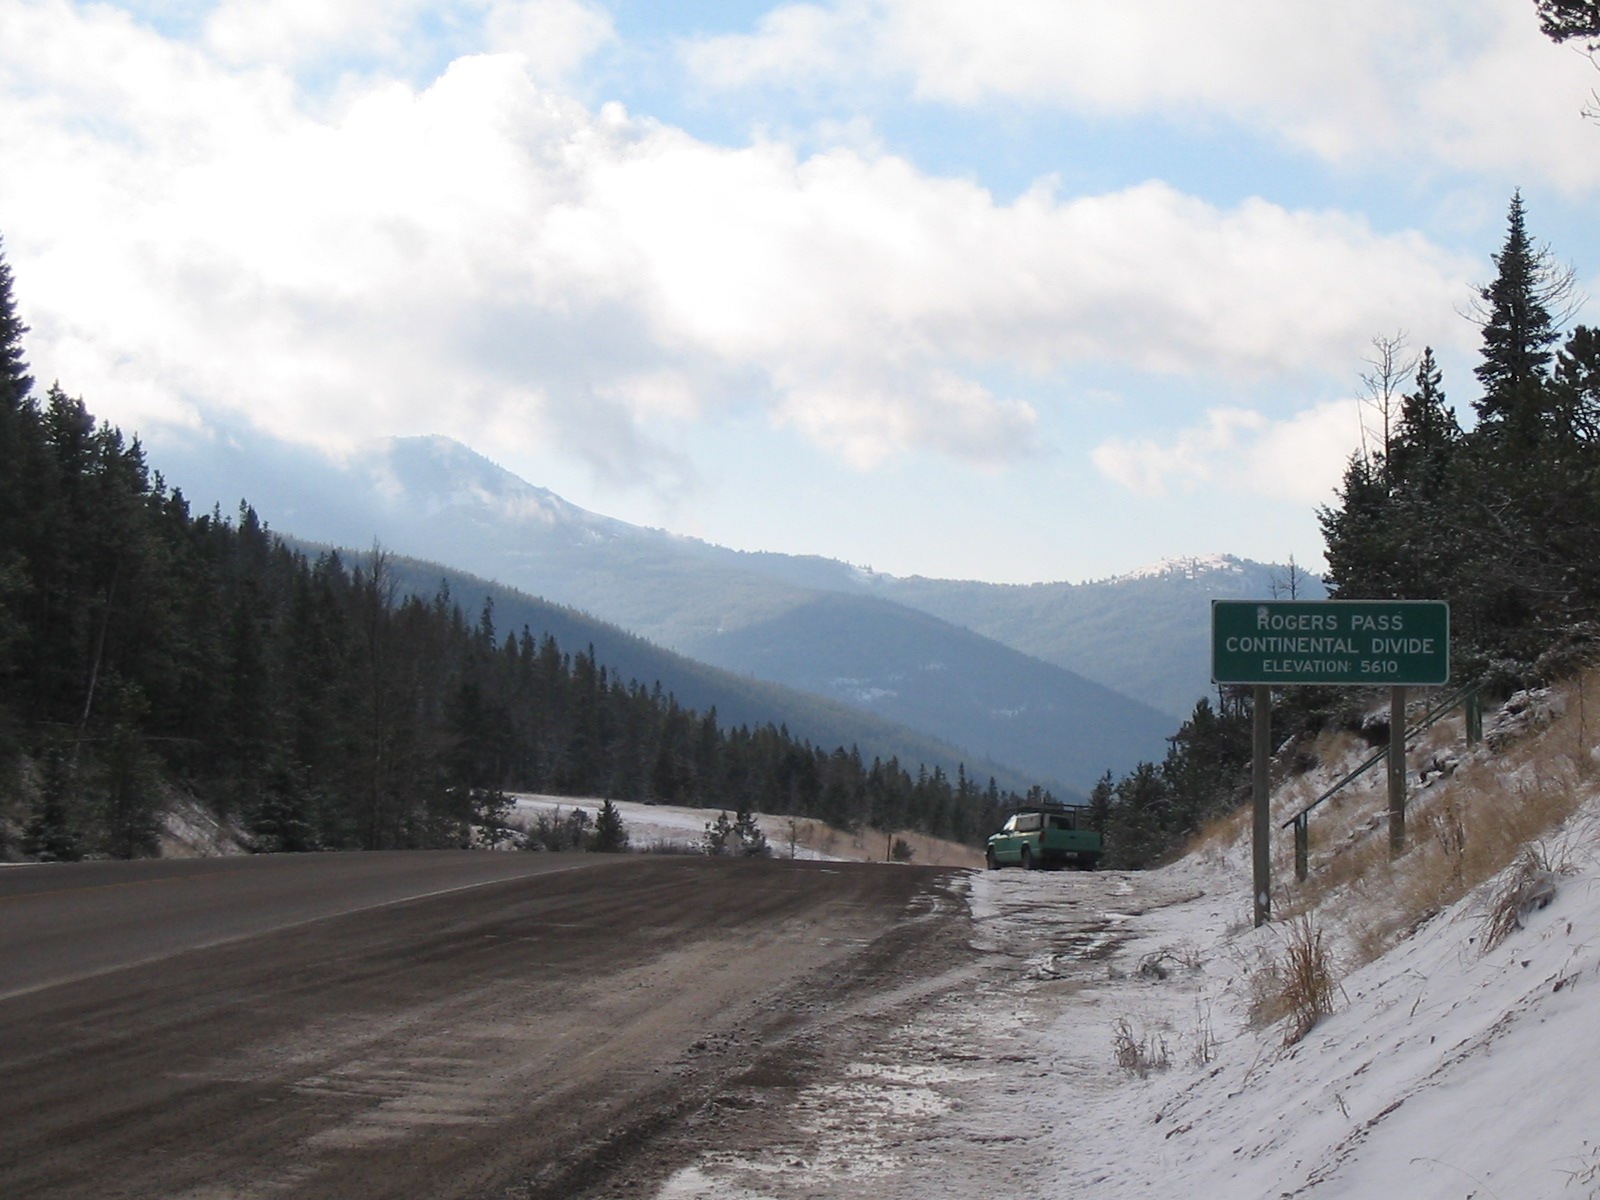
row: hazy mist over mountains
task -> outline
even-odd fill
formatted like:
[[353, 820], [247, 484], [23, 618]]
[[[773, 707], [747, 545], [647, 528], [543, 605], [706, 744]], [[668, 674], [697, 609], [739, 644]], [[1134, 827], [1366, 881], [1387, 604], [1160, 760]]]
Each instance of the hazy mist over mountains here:
[[[243, 496], [278, 533], [364, 551], [373, 545], [466, 571], [588, 613], [692, 659], [820, 696], [913, 729], [1042, 780], [1085, 791], [1107, 769], [1121, 775], [1142, 759], [1160, 760], [1168, 737], [1209, 687], [1209, 599], [1269, 597], [1285, 585], [1283, 569], [1227, 557], [1187, 560], [1103, 582], [1008, 585], [885, 576], [819, 557], [735, 551], [590, 513], [505, 471], [461, 443], [435, 437], [377, 441], [341, 464], [282, 443], [161, 449], [160, 468], [198, 509], [217, 503], [229, 514]], [[1321, 584], [1301, 576], [1301, 596], [1321, 597]]]

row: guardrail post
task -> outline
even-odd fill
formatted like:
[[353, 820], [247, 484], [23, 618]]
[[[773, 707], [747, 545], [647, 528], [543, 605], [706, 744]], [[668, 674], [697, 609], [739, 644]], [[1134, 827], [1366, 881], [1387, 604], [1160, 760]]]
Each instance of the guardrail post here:
[[1298, 882], [1304, 882], [1308, 879], [1309, 837], [1309, 817], [1307, 813], [1302, 813], [1294, 819], [1294, 850], [1295, 874]]

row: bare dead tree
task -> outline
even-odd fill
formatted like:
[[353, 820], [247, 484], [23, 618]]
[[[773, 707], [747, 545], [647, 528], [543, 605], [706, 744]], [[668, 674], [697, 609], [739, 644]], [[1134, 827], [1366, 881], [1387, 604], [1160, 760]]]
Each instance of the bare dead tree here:
[[1273, 599], [1297, 600], [1307, 585], [1309, 574], [1299, 566], [1292, 552], [1287, 563], [1281, 570], [1275, 571], [1272, 577], [1270, 587]]
[[1371, 353], [1362, 359], [1368, 369], [1360, 373], [1361, 390], [1357, 397], [1363, 411], [1361, 429], [1363, 456], [1380, 456], [1387, 469], [1394, 431], [1400, 416], [1402, 387], [1415, 371], [1418, 357], [1408, 351], [1408, 335], [1403, 329], [1394, 334], [1374, 337], [1371, 343]]

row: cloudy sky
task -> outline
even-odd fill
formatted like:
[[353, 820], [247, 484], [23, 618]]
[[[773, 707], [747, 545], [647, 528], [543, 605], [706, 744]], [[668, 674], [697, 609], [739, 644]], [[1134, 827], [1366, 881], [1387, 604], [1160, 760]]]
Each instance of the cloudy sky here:
[[36, 371], [148, 443], [155, 466], [172, 439], [287, 439], [338, 454], [375, 436], [445, 433], [590, 510], [742, 547], [824, 554], [888, 571], [1009, 581], [1103, 578], [1163, 557], [1216, 552], [1320, 563], [1315, 515], [1360, 436], [1358, 381], [1373, 338], [1399, 333], [1437, 349], [1451, 402], [1469, 413], [1476, 332], [1461, 311], [1491, 271], [1512, 189], [1522, 188], [1532, 231], [1596, 291], [1600, 125], [1581, 116], [1600, 75], [1579, 53], [1541, 37], [1530, 0], [842, 0], [772, 5], [754, 0], [5, 0], [0, 6], [0, 224]]

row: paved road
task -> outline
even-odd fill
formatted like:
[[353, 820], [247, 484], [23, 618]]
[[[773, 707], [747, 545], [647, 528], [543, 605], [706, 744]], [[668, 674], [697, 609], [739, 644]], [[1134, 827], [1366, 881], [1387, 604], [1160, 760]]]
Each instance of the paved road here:
[[326, 918], [495, 882], [597, 865], [587, 856], [445, 852], [298, 855], [12, 866], [0, 870], [0, 1000], [37, 988]]
[[280, 1198], [641, 1196], [674, 1165], [703, 1149], [683, 1132], [730, 1087], [797, 1087], [817, 1037], [866, 1037], [886, 1006], [871, 999], [888, 989], [908, 1004], [964, 951], [964, 925], [944, 870], [672, 857], [445, 854], [316, 856], [6, 869], [0, 882], [0, 1197]]

